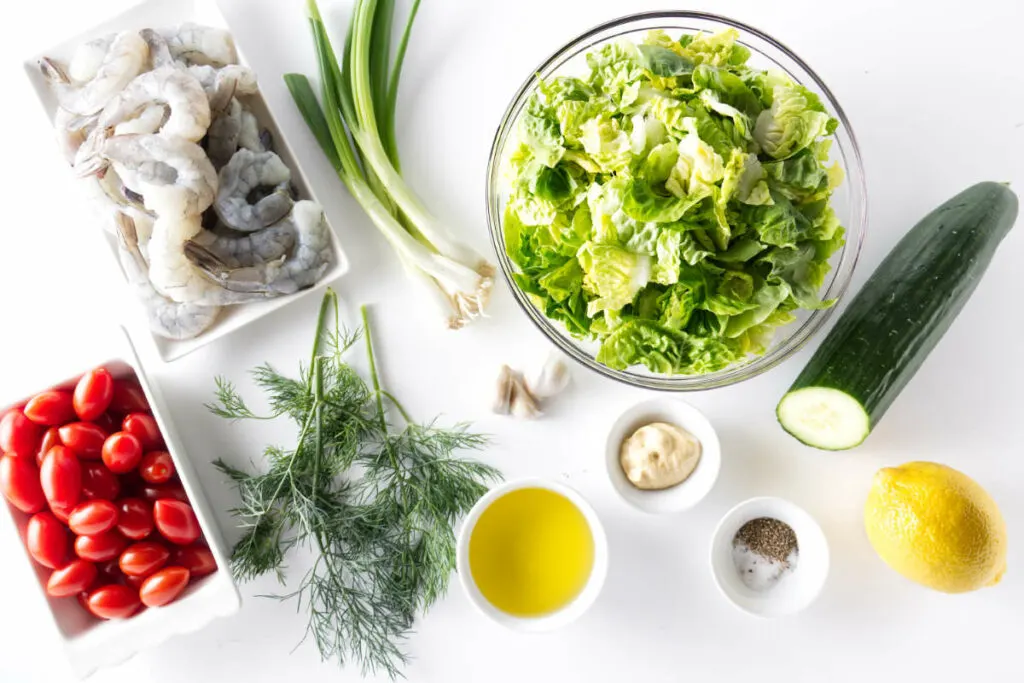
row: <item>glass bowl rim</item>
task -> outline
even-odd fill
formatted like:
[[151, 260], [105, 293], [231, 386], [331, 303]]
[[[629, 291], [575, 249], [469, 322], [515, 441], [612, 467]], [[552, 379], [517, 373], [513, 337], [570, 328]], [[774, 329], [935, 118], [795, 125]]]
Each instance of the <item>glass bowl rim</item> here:
[[[732, 385], [759, 375], [777, 366], [801, 349], [830, 318], [847, 291], [860, 254], [867, 227], [868, 200], [863, 161], [858, 142], [845, 112], [830, 89], [812, 68], [794, 52], [772, 36], [748, 24], [714, 13], [685, 10], [656, 10], [627, 14], [601, 23], [576, 36], [553, 52], [534, 69], [517, 90], [506, 108], [493, 138], [487, 165], [486, 182], [486, 215], [490, 239], [505, 280], [517, 304], [542, 334], [573, 360], [606, 377], [627, 385], [673, 392], [696, 391]], [[534, 92], [542, 74], [560, 65], [568, 53], [574, 56], [584, 49], [615, 39], [613, 35], [585, 45], [591, 39], [615, 29], [650, 20], [661, 21], [698, 20], [733, 28], [758, 39], [790, 60], [809, 77], [824, 96], [832, 113], [840, 122], [839, 128], [849, 139], [848, 149], [838, 137], [834, 138], [841, 152], [847, 171], [845, 181], [860, 198], [860, 202], [852, 201], [850, 224], [844, 224], [847, 230], [846, 243], [840, 251], [834, 274], [824, 293], [824, 298], [834, 298], [837, 303], [826, 309], [813, 310], [798, 326], [782, 343], [748, 362], [704, 375], [642, 375], [613, 369], [597, 361], [533, 305], [511, 277], [516, 270], [505, 250], [497, 187], [500, 181], [501, 154], [525, 101]]]

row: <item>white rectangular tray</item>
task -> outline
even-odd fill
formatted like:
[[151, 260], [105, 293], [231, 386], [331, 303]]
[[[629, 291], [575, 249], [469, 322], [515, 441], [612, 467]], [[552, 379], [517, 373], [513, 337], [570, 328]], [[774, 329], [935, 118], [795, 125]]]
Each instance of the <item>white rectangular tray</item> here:
[[[75, 36], [39, 52], [24, 62], [24, 68], [43, 108], [52, 123], [57, 107], [57, 100], [39, 68], [39, 59], [44, 56], [64, 61], [69, 59], [78, 45], [91, 39], [129, 28], [169, 28], [185, 22], [190, 22], [230, 29], [228, 22], [213, 0], [148, 0], [117, 16]], [[175, 360], [260, 318], [304, 296], [311, 294], [348, 271], [348, 262], [332, 228], [330, 233], [335, 262], [315, 287], [263, 302], [227, 307], [212, 328], [195, 338], [181, 341], [168, 340], [151, 334], [140, 304], [125, 312], [125, 321], [132, 332], [151, 335], [161, 358], [166, 361]], [[292, 172], [292, 181], [301, 199], [317, 200], [302, 168], [277, 123], [277, 119], [261, 94], [248, 98], [261, 126], [272, 134], [276, 151]], [[119, 269], [116, 238], [105, 229], [98, 215], [94, 220], [97, 230], [109, 245], [113, 259]], [[240, 63], [246, 64], [246, 47], [236, 42]], [[81, 200], [87, 203], [85, 190], [79, 193]], [[70, 168], [64, 168], [68, 176], [72, 175]]]
[[35, 384], [26, 384], [27, 377], [3, 388], [0, 397], [0, 416], [12, 408], [22, 406], [34, 394], [52, 388], [70, 389], [81, 375], [93, 367], [104, 366], [117, 378], [136, 376], [144, 391], [181, 481], [218, 567], [217, 571], [190, 584], [178, 599], [165, 607], [150, 609], [126, 620], [99, 621], [87, 615], [75, 597], [53, 598], [46, 594], [44, 587], [51, 571], [31, 561], [24, 544], [26, 527], [29, 517], [0, 498], [1, 517], [6, 517], [15, 527], [17, 534], [5, 534], [2, 555], [7, 558], [21, 557], [32, 566], [35, 580], [30, 580], [39, 592], [39, 609], [49, 609], [69, 663], [79, 677], [87, 677], [102, 667], [114, 665], [173, 636], [198, 630], [215, 618], [236, 613], [240, 606], [240, 596], [231, 575], [228, 558], [230, 553], [216, 523], [216, 519], [156, 385], [150, 383], [129, 338], [122, 328], [102, 333], [87, 352], [72, 350], [67, 355], [55, 357]]

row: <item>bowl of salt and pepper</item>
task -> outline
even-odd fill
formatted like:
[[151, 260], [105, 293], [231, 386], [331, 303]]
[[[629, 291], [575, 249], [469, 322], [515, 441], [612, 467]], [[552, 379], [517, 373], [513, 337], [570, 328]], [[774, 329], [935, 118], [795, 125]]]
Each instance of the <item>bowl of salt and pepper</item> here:
[[811, 604], [822, 591], [829, 569], [829, 550], [825, 535], [813, 517], [795, 504], [780, 498], [757, 497], [739, 504], [727, 513], [717, 527], [712, 540], [710, 561], [713, 575], [722, 594], [741, 610], [760, 617], [777, 617], [799, 612]]

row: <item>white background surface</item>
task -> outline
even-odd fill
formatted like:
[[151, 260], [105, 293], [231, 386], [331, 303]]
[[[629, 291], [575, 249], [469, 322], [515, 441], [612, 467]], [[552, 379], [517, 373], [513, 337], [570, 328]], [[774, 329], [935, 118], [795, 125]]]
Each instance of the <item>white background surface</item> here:
[[[488, 321], [455, 334], [443, 331], [416, 305], [389, 249], [337, 182], [288, 101], [281, 73], [316, 69], [300, 0], [225, 0], [224, 8], [315, 185], [354, 266], [336, 285], [350, 305], [372, 303], [386, 383], [418, 417], [474, 421], [495, 440], [484, 457], [511, 477], [537, 474], [567, 481], [593, 502], [608, 531], [611, 561], [606, 589], [590, 612], [570, 629], [543, 636], [518, 636], [480, 619], [455, 585], [409, 641], [409, 680], [435, 683], [482, 681], [885, 681], [1020, 680], [1024, 673], [1024, 452], [1021, 341], [1024, 336], [1024, 224], [1008, 237], [969, 306], [866, 444], [852, 453], [828, 454], [801, 447], [775, 425], [772, 408], [815, 345], [768, 374], [738, 386], [688, 396], [720, 429], [724, 462], [718, 486], [699, 508], [676, 517], [645, 517], [617, 499], [603, 472], [603, 431], [624, 408], [646, 395], [574, 369], [575, 385], [539, 423], [521, 424], [487, 414], [494, 368], [543, 349], [543, 342], [499, 283]], [[859, 286], [901, 234], [932, 208], [976, 180], [1004, 180], [1024, 189], [1024, 108], [1018, 30], [1024, 13], [1017, 1], [825, 3], [724, 0], [692, 4], [756, 25], [781, 40], [814, 67], [845, 107], [863, 149], [869, 187], [869, 233], [853, 286]], [[24, 385], [54, 357], [88, 345], [95, 331], [118, 323], [121, 314], [111, 304], [119, 276], [82, 207], [68, 200], [67, 180], [43, 116], [21, 71], [21, 59], [128, 6], [123, 0], [38, 1], [7, 15], [0, 53], [3, 140], [0, 284], [0, 382]], [[399, 106], [399, 135], [405, 173], [430, 206], [468, 240], [485, 250], [484, 170], [491, 137], [510, 95], [535, 65], [563, 42], [594, 24], [626, 12], [662, 6], [640, 0], [448, 0], [423, 3], [407, 62]], [[861, 508], [874, 470], [918, 458], [948, 463], [975, 478], [998, 500], [1010, 529], [1009, 573], [998, 588], [949, 597], [917, 587], [887, 568], [873, 553], [862, 529]], [[761, 494], [786, 496], [818, 517], [832, 545], [833, 570], [820, 601], [795, 618], [766, 623], [739, 613], [716, 592], [707, 564], [708, 544], [716, 521], [738, 501]], [[271, 440], [288, 442], [293, 436], [283, 424], [255, 429], [223, 422], [204, 411], [216, 373], [247, 386], [246, 369], [265, 361], [290, 370], [308, 351], [318, 298], [311, 297], [168, 367], [150, 363], [215, 508], [225, 511], [236, 498], [207, 463], [218, 456], [242, 465]], [[297, 647], [305, 623], [294, 607], [255, 597], [277, 589], [270, 578], [243, 586], [242, 612], [95, 676], [95, 682], [356, 681], [359, 673], [321, 662], [310, 643]], [[42, 598], [5, 522], [0, 539], [0, 682], [70, 681]], [[218, 519], [229, 540], [238, 537], [229, 516]]]

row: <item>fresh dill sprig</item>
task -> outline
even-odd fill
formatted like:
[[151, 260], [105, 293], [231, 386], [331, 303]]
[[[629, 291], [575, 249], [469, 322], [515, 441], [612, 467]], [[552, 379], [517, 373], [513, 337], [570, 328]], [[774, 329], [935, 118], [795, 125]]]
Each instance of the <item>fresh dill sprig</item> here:
[[[265, 392], [271, 413], [268, 418], [253, 413], [230, 381], [216, 379], [216, 400], [207, 406], [213, 413], [230, 420], [290, 417], [299, 430], [292, 450], [272, 446], [264, 449], [265, 472], [252, 474], [220, 460], [213, 464], [236, 485], [241, 502], [231, 511], [245, 533], [232, 551], [232, 572], [242, 582], [272, 572], [285, 584], [286, 556], [295, 545], [314, 549], [315, 561], [290, 592], [273, 597], [295, 600], [309, 612], [306, 636], [312, 638], [323, 658], [358, 664], [364, 673], [383, 672], [397, 679], [406, 660], [402, 642], [410, 635], [414, 619], [446, 592], [455, 563], [454, 521], [469, 510], [499, 473], [488, 465], [457, 457], [458, 451], [483, 449], [487, 440], [461, 424], [451, 428], [413, 423], [397, 400], [381, 387], [366, 309], [362, 308], [363, 330], [370, 373], [369, 383], [343, 359], [361, 336], [340, 331], [337, 295], [328, 288], [321, 306], [309, 365], [300, 367], [299, 379], [288, 378], [266, 364], [253, 370], [254, 382]], [[396, 427], [389, 417], [388, 403], [400, 414], [403, 423]]]

